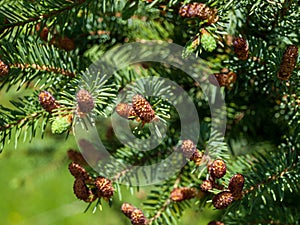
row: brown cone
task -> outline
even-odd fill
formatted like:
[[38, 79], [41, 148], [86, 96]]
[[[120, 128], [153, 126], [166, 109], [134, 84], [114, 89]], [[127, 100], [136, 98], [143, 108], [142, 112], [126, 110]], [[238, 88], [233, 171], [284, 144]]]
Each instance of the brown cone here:
[[298, 56], [298, 47], [294, 45], [289, 45], [286, 49], [283, 55], [279, 71], [277, 75], [278, 78], [282, 80], [286, 80], [289, 79], [296, 65]]
[[56, 101], [55, 99], [49, 92], [45, 91], [41, 91], [39, 95], [39, 101], [41, 105], [47, 112], [52, 113], [52, 111], [59, 108], [60, 106]]
[[113, 189], [112, 183], [109, 179], [102, 177], [97, 177], [94, 183], [97, 188], [99, 197], [103, 197], [104, 198], [109, 199], [113, 196], [114, 192], [114, 187]]
[[131, 218], [131, 215], [132, 213], [136, 208], [132, 205], [128, 203], [123, 203], [121, 207], [121, 210], [125, 216], [126, 215], [128, 218]]
[[76, 178], [74, 182], [74, 183], [73, 187], [74, 193], [78, 199], [82, 200], [86, 202], [90, 202], [94, 201], [97, 197], [92, 192], [86, 185], [83, 179], [81, 178]]
[[199, 3], [195, 2], [193, 3], [187, 4], [183, 6], [179, 9], [179, 12], [180, 16], [190, 18], [199, 18], [203, 20], [208, 20], [209, 25], [210, 24], [215, 23], [217, 22], [219, 18], [217, 15], [217, 10], [215, 9], [210, 8], [204, 4], [203, 3]]
[[196, 146], [192, 140], [186, 139], [188, 140], [183, 140], [181, 146], [181, 150], [185, 157], [189, 159], [190, 159], [197, 150]]
[[197, 193], [196, 194], [196, 189], [192, 188], [184, 187], [180, 187], [182, 188], [177, 188], [173, 189], [170, 196], [171, 200], [178, 202], [191, 199], [195, 197]]
[[134, 96], [132, 100], [132, 106], [134, 110], [137, 115], [141, 120], [144, 123], [148, 123], [152, 122], [155, 117], [155, 112], [152, 108], [152, 107], [146, 99], [140, 95], [138, 95], [138, 94]]
[[9, 73], [10, 69], [10, 67], [1, 60], [0, 61], [0, 77], [4, 77], [5, 76]]
[[82, 154], [79, 152], [72, 149], [69, 149], [67, 152], [68, 158], [75, 163], [79, 164], [79, 165], [83, 166], [87, 165], [87, 163]]
[[236, 174], [232, 176], [229, 183], [228, 188], [233, 194], [234, 196], [239, 195], [240, 195], [244, 186], [244, 176], [240, 174]]
[[137, 117], [137, 115], [135, 111], [132, 106], [126, 103], [119, 103], [116, 107], [116, 112], [122, 117], [126, 119], [135, 119], [133, 118]]
[[243, 38], [238, 37], [233, 40], [233, 45], [235, 54], [237, 55], [240, 60], [246, 60], [248, 58], [249, 52], [247, 41]]
[[92, 111], [94, 107], [94, 101], [92, 96], [87, 90], [81, 89], [81, 91], [80, 89], [76, 95], [77, 102], [78, 104], [78, 108], [81, 113], [88, 113]]
[[72, 162], [71, 162], [68, 167], [69, 170], [72, 175], [76, 178], [82, 178], [84, 180], [90, 180], [90, 176], [89, 175], [83, 167], [76, 163]]
[[220, 159], [216, 159], [218, 160], [214, 160], [212, 164], [209, 167], [209, 174], [210, 174], [212, 178], [218, 178], [218, 179], [222, 177], [226, 174], [226, 165], [224, 161]]
[[131, 214], [131, 217], [130, 217], [132, 225], [146, 225], [146, 219], [142, 211], [141, 210], [136, 208], [136, 210], [135, 208]]
[[237, 77], [236, 73], [230, 71], [226, 73], [217, 73], [213, 74], [208, 77], [209, 82], [214, 85], [217, 86], [223, 87], [224, 86], [229, 87], [233, 84], [234, 84], [237, 78]]
[[215, 208], [218, 209], [223, 209], [227, 207], [233, 202], [234, 198], [231, 192], [227, 191], [223, 191], [213, 197], [212, 201]]
[[208, 180], [204, 180], [201, 185], [200, 187], [203, 192], [208, 192], [208, 191], [213, 189], [213, 185], [212, 181]]

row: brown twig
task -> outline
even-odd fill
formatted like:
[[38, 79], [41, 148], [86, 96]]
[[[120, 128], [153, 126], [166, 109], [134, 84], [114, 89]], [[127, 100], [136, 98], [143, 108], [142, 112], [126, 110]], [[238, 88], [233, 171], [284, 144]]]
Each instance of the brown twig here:
[[71, 78], [73, 78], [77, 75], [76, 74], [70, 71], [66, 70], [62, 68], [58, 68], [53, 66], [49, 66], [43, 65], [42, 66], [35, 64], [27, 64], [15, 63], [13, 64], [9, 64], [10, 68], [17, 67], [15, 68], [25, 69], [30, 68], [42, 71], [53, 72], [59, 74], [61, 74], [67, 76]]

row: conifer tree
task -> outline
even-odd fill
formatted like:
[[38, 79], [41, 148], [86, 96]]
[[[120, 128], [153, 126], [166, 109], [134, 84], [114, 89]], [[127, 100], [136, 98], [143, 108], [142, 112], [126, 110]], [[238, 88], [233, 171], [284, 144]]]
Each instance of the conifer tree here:
[[[46, 135], [76, 136], [78, 150], [65, 150], [70, 160], [66, 165], [74, 179], [69, 191], [74, 191], [74, 197], [86, 202], [87, 207], [120, 202], [120, 216], [128, 217], [128, 224], [140, 225], [151, 224], [167, 225], [180, 224], [180, 219], [185, 209], [201, 210], [205, 208], [213, 208], [219, 212], [212, 224], [299, 224], [300, 218], [299, 190], [300, 116], [300, 69], [298, 49], [300, 45], [300, 12], [299, 1], [293, 0], [186, 1], [142, 0], [119, 1], [103, 0], [66, 0], [24, 1], [1, 0], [0, 6], [0, 90], [26, 90], [26, 95], [16, 99], [10, 99], [12, 107], [0, 106], [0, 151], [10, 142], [18, 143]], [[145, 184], [151, 184], [152, 189], [147, 198], [141, 205], [134, 206], [129, 202], [122, 202], [122, 186], [130, 187], [136, 193]]]

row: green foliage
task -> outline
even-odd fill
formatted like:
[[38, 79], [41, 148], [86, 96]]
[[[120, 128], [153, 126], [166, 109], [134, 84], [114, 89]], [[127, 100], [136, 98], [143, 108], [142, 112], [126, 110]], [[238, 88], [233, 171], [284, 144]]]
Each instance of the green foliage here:
[[[119, 209], [128, 192], [123, 189], [129, 188], [134, 195], [144, 188], [140, 185], [145, 182], [152, 183], [157, 174], [148, 173], [138, 167], [151, 166], [153, 170], [173, 153], [174, 166], [186, 162], [178, 172], [166, 165], [161, 172], [173, 174], [151, 188], [141, 207], [150, 224], [181, 224], [181, 217], [187, 209], [203, 210], [213, 208], [212, 200], [214, 195], [227, 188], [231, 177], [238, 172], [245, 176], [245, 185], [241, 198], [237, 199], [224, 210], [220, 210], [214, 216], [227, 224], [299, 224], [299, 201], [300, 101], [300, 71], [299, 58], [288, 80], [279, 79], [278, 74], [285, 49], [290, 44], [300, 47], [300, 13], [299, 2], [295, 0], [270, 1], [258, 0], [202, 1], [206, 6], [217, 10], [218, 20], [212, 23], [199, 17], [184, 18], [179, 15], [179, 8], [192, 1], [137, 0], [131, 1], [113, 1], [77, 0], [17, 1], [1, 0], [0, 5], [0, 83], [1, 93], [16, 92], [19, 98], [6, 99], [0, 106], [0, 151], [12, 142], [15, 148], [23, 141], [32, 141], [37, 138], [59, 134], [64, 138], [72, 138], [71, 121], [65, 115], [73, 116], [73, 125], [96, 126], [103, 144], [114, 159], [114, 163], [97, 162], [97, 171], [87, 167], [88, 173], [93, 177], [110, 174], [116, 191], [113, 199], [100, 199], [88, 205], [95, 209], [104, 205], [117, 204]], [[183, 72], [185, 65], [178, 68], [155, 62], [145, 62], [127, 66], [117, 71], [109, 71], [110, 67], [116, 68], [131, 60], [125, 51], [112, 50], [110, 55], [105, 55], [109, 50], [126, 43], [135, 42], [144, 43], [148, 40], [154, 40], [153, 48], [164, 42], [174, 43], [185, 47], [181, 54], [185, 60], [195, 56], [202, 59], [203, 65], [192, 65], [194, 74], [190, 77]], [[157, 121], [145, 122], [137, 119], [128, 122], [129, 134], [113, 132], [111, 117], [117, 116], [115, 108], [119, 102], [131, 104], [134, 94], [142, 94], [154, 110]], [[194, 105], [199, 121], [188, 121], [189, 131], [181, 134], [182, 127], [180, 113], [175, 106], [186, 103], [186, 97], [174, 95], [174, 88], [165, 80], [171, 80], [186, 92]], [[213, 159], [224, 159], [228, 168], [225, 176], [215, 181], [217, 188], [205, 193], [200, 190], [202, 181], [210, 178], [208, 168]], [[180, 145], [183, 140], [189, 138], [189, 134], [196, 134], [195, 144], [200, 153], [205, 153], [200, 164], [186, 158], [180, 153]], [[209, 74], [204, 76], [205, 66], [222, 78], [231, 71], [237, 74], [237, 79], [219, 89], [211, 86]], [[91, 112], [81, 112], [75, 94], [81, 89], [85, 89], [91, 94], [94, 107]], [[174, 201], [171, 197], [171, 191], [181, 187], [196, 188], [197, 194], [192, 200]], [[42, 90], [50, 92], [60, 107], [52, 112], [45, 111], [41, 105], [38, 96]], [[243, 60], [238, 58], [231, 41], [236, 37], [244, 37], [248, 46], [248, 57]], [[211, 118], [213, 113], [221, 116], [225, 112], [210, 112], [213, 105], [218, 103], [218, 92], [225, 96], [227, 118], [215, 121]], [[221, 131], [213, 130], [213, 121], [219, 125], [226, 122], [225, 138]], [[116, 58], [120, 61], [107, 60], [97, 68], [88, 66], [98, 60]], [[9, 74], [2, 73], [3, 64], [9, 66]], [[137, 56], [145, 56], [149, 52], [137, 51]], [[141, 146], [130, 140], [132, 136], [141, 142]], [[93, 140], [86, 140], [89, 147], [93, 150]], [[209, 92], [201, 89], [206, 85], [212, 87]], [[152, 148], [155, 140], [160, 140], [159, 144]], [[162, 56], [171, 57], [163, 51]], [[123, 128], [121, 121], [118, 128]], [[133, 184], [138, 184], [136, 190]]]

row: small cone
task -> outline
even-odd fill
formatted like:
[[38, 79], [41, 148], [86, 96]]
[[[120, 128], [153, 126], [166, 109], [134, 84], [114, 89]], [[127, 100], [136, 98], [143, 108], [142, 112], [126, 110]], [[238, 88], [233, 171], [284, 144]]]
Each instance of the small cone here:
[[68, 158], [75, 163], [80, 165], [82, 166], [87, 165], [87, 163], [82, 154], [79, 152], [72, 149], [69, 149], [67, 152]]
[[196, 146], [192, 140], [186, 139], [188, 140], [183, 140], [181, 146], [181, 150], [185, 157], [189, 159], [192, 158], [193, 155], [197, 150]]
[[98, 193], [99, 197], [103, 197], [104, 198], [109, 199], [113, 196], [114, 192], [114, 187], [113, 189], [112, 183], [109, 179], [102, 177], [97, 177], [94, 183], [97, 188]]
[[216, 159], [218, 160], [214, 160], [212, 164], [209, 167], [209, 174], [210, 174], [212, 178], [218, 178], [218, 179], [223, 177], [226, 173], [226, 165], [224, 161], [220, 159]]
[[233, 45], [235, 54], [237, 55], [240, 60], [246, 60], [248, 58], [249, 52], [247, 41], [243, 38], [238, 37], [233, 40]]
[[71, 162], [68, 167], [69, 170], [72, 175], [76, 178], [82, 178], [84, 180], [89, 180], [90, 178], [89, 174], [87, 172], [83, 167], [76, 163], [72, 162]]
[[149, 123], [153, 121], [156, 117], [155, 115], [155, 111], [152, 108], [152, 107], [146, 99], [140, 95], [139, 96], [138, 94], [134, 96], [132, 100], [132, 106], [134, 110], [137, 115], [141, 120], [144, 123]]
[[131, 219], [130, 217], [132, 225], [146, 225], [146, 219], [142, 211], [141, 210], [136, 208], [136, 210], [135, 208], [131, 214]]
[[49, 92], [45, 91], [41, 91], [39, 95], [39, 101], [41, 105], [47, 112], [52, 113], [52, 111], [59, 108], [60, 106], [56, 101], [55, 99]]
[[240, 195], [244, 186], [244, 176], [240, 174], [236, 174], [232, 176], [229, 183], [228, 188], [233, 194], [235, 196], [236, 196]]
[[177, 188], [173, 189], [170, 196], [171, 200], [178, 202], [191, 199], [195, 197], [197, 193], [196, 194], [196, 189], [192, 188], [184, 187], [180, 187], [182, 188]]
[[0, 61], [0, 77], [4, 77], [5, 76], [9, 73], [10, 69], [10, 67], [1, 60]]
[[74, 182], [74, 183], [73, 187], [74, 193], [78, 199], [82, 200], [86, 202], [90, 202], [94, 201], [97, 197], [92, 192], [86, 185], [83, 179], [81, 178], [76, 178]]
[[208, 192], [208, 191], [213, 189], [213, 185], [212, 181], [208, 180], [204, 180], [200, 187], [203, 192]]
[[197, 150], [193, 153], [193, 154], [191, 158], [192, 162], [193, 160], [197, 166], [201, 165], [201, 162], [203, 157], [203, 153]]
[[78, 111], [80, 111], [82, 113], [90, 113], [93, 109], [95, 105], [94, 102], [92, 95], [86, 90], [82, 89], [80, 90], [79, 90], [76, 96], [76, 98], [78, 105]]
[[199, 3], [195, 2], [193, 3], [187, 4], [182, 6], [179, 10], [179, 15], [183, 17], [192, 18], [199, 18], [203, 20], [208, 20], [208, 24], [216, 23], [217, 22], [219, 18], [217, 15], [217, 10], [215, 9], [210, 8], [204, 4], [203, 3]]
[[135, 111], [132, 106], [126, 103], [119, 103], [116, 107], [116, 112], [122, 117], [126, 119], [135, 119], [133, 118], [137, 117], [137, 115]]
[[125, 216], [126, 215], [128, 218], [131, 218], [131, 215], [132, 213], [136, 208], [132, 205], [128, 203], [123, 203], [121, 207], [121, 210]]
[[236, 73], [230, 71], [227, 73], [217, 73], [213, 74], [208, 77], [209, 82], [214, 85], [217, 86], [223, 87], [224, 86], [229, 87], [233, 85], [231, 84], [234, 84], [237, 78], [237, 77]]
[[298, 47], [294, 45], [289, 45], [286, 49], [283, 55], [279, 71], [278, 72], [277, 77], [282, 80], [288, 80], [292, 74], [293, 71], [296, 65], [298, 56]]
[[223, 191], [213, 197], [212, 201], [215, 208], [218, 209], [223, 209], [229, 206], [234, 200], [234, 198], [231, 192], [227, 191]]

